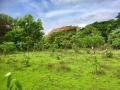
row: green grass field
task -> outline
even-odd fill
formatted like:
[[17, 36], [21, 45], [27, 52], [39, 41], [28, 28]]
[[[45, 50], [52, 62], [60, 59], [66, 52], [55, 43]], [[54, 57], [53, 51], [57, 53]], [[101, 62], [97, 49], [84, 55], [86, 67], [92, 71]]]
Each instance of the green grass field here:
[[[0, 90], [7, 90], [6, 87], [6, 81], [5, 74], [9, 72], [13, 73], [12, 74], [12, 77], [15, 78], [20, 81], [21, 85], [22, 83], [23, 90], [120, 90], [120, 51], [118, 50], [112, 50], [113, 56], [112, 58], [108, 58], [104, 55], [103, 51], [98, 50], [95, 55], [87, 53], [85, 50], [80, 50], [80, 52], [76, 53], [72, 50], [63, 50], [61, 51], [57, 51], [53, 53], [49, 51], [33, 52], [26, 53], [20, 52], [13, 54], [4, 55], [0, 55]], [[30, 57], [26, 57], [26, 56], [26, 55]]]

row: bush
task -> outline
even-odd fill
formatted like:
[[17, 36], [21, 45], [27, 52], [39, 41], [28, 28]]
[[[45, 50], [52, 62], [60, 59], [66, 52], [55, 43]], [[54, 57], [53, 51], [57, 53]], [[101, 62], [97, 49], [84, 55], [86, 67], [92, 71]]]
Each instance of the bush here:
[[90, 47], [95, 46], [93, 47], [98, 47], [104, 44], [105, 42], [103, 37], [99, 35], [93, 35], [91, 36], [85, 36], [83, 39], [83, 45], [86, 47]]
[[4, 53], [11, 53], [17, 50], [16, 47], [16, 45], [12, 42], [4, 42], [4, 43], [0, 45], [0, 51]]
[[18, 42], [16, 45], [17, 49], [21, 51], [27, 50], [27, 44], [24, 42]]
[[106, 56], [104, 57], [111, 58], [113, 57], [113, 53], [110, 51], [106, 50], [104, 55]]
[[22, 63], [25, 67], [29, 67], [30, 65], [30, 57], [26, 55], [24, 57], [24, 61], [23, 59]]
[[120, 49], [120, 29], [115, 29], [117, 30], [114, 30], [110, 33], [109, 38], [108, 40], [110, 44], [111, 44], [113, 48], [118, 49]]
[[112, 41], [112, 46], [117, 49], [120, 49], [120, 39], [119, 38], [115, 38], [117, 39], [114, 39], [113, 43]]

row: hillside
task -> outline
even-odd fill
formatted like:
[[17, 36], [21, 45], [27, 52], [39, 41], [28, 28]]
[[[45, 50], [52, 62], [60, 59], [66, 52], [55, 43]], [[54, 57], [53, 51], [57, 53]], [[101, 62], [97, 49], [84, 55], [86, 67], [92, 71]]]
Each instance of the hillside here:
[[76, 26], [64, 26], [62, 27], [56, 28], [50, 31], [52, 32], [49, 33], [54, 32], [64, 32], [69, 31], [78, 30], [82, 27]]

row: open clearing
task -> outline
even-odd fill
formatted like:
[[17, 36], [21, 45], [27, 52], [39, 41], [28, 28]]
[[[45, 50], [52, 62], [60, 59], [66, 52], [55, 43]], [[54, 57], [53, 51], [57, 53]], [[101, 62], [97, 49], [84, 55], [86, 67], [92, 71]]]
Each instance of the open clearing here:
[[23, 89], [24, 90], [120, 90], [120, 51], [118, 50], [112, 50], [113, 54], [113, 57], [111, 58], [104, 57], [104, 55], [103, 51], [97, 51], [95, 55], [87, 53], [86, 50], [80, 50], [80, 52], [76, 54], [73, 50], [69, 50], [65, 51], [66, 50], [61, 50], [59, 51], [55, 51], [54, 53], [49, 51], [33, 52], [26, 53], [20, 52], [13, 54], [4, 55], [0, 55], [0, 90], [6, 90], [6, 83], [5, 74], [9, 72], [11, 72], [13, 76], [11, 77], [18, 79], [22, 85]]

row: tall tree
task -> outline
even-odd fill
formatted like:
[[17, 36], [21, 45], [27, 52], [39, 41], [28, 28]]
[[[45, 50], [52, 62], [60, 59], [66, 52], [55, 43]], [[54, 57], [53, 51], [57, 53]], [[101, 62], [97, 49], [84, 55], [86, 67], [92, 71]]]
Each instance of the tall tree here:
[[3, 39], [5, 34], [9, 31], [11, 30], [12, 22], [15, 20], [13, 18], [5, 14], [1, 13], [0, 14], [0, 42], [1, 42], [5, 39]]
[[26, 47], [30, 46], [28, 47], [33, 47], [34, 44], [40, 42], [40, 41], [42, 38], [43, 34], [42, 29], [43, 31], [42, 23], [40, 19], [36, 20], [33, 19], [35, 18], [31, 17], [33, 16], [29, 14], [22, 17], [18, 17], [17, 20], [16, 18], [13, 24], [14, 27], [13, 27], [12, 31], [9, 32], [5, 35], [9, 38], [6, 39], [11, 40], [16, 44], [21, 43], [23, 43]]

